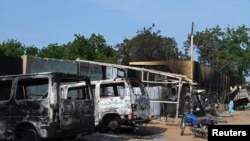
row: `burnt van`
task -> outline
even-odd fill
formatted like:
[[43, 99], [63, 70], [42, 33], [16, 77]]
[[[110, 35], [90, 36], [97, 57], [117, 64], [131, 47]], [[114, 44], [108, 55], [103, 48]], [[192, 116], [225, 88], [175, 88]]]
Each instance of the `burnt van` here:
[[[140, 80], [125, 78], [118, 78], [116, 79], [109, 79], [105, 80], [91, 81], [91, 83], [95, 100], [95, 125], [97, 130], [101, 128], [106, 128], [113, 133], [119, 133], [120, 129], [122, 125], [128, 126], [136, 128], [147, 124], [151, 120], [150, 109], [150, 103], [149, 99], [148, 94], [143, 84]], [[84, 87], [86, 85], [83, 83], [77, 83], [79, 84], [65, 85], [63, 88], [64, 90]]]
[[[42, 72], [44, 73], [21, 74], [0, 76], [0, 139], [7, 140], [34, 141], [38, 141], [41, 139], [58, 139], [73, 138], [80, 134], [90, 134], [95, 131], [94, 112], [94, 101], [89, 77], [72, 74], [53, 72]], [[68, 91], [68, 93], [62, 93], [60, 86], [64, 84], [71, 84], [79, 82], [83, 82], [87, 85], [82, 89], [78, 91]]]

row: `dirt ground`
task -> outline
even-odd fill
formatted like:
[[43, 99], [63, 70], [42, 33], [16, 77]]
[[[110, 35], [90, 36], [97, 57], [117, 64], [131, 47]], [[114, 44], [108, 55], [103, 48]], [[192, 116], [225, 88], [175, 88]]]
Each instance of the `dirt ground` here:
[[[120, 133], [119, 135], [110, 134], [106, 133], [96, 133], [82, 137], [80, 137], [76, 140], [81, 141], [167, 141], [165, 140], [172, 141], [201, 141], [205, 141], [208, 139], [200, 136], [194, 136], [194, 134], [190, 131], [188, 126], [186, 127], [185, 132], [183, 136], [180, 135], [180, 126], [177, 124], [169, 124], [168, 122], [164, 121], [153, 120], [152, 122], [147, 125], [145, 129], [140, 130], [136, 131], [132, 131], [131, 129], [124, 128]], [[234, 116], [230, 116], [227, 111], [220, 113], [220, 118], [222, 122], [217, 123], [220, 124], [250, 124], [250, 110], [245, 110], [243, 111], [235, 111], [235, 112]]]

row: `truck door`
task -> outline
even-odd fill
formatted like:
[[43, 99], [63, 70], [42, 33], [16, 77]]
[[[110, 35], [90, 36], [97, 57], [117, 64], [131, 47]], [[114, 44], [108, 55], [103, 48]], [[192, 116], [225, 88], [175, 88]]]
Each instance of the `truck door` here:
[[66, 85], [62, 87], [61, 88], [61, 110], [60, 114], [61, 113], [60, 117], [61, 121], [60, 123], [61, 129], [82, 129], [92, 131], [94, 130], [94, 103], [90, 87], [85, 86], [77, 87], [69, 87]]
[[141, 81], [135, 80], [131, 80], [127, 82], [129, 82], [129, 86], [131, 91], [132, 104], [135, 105], [136, 105], [135, 111], [136, 117], [140, 119], [149, 119], [150, 117], [150, 103], [149, 99], [148, 94], [143, 84]]
[[12, 80], [0, 80], [0, 138], [5, 138], [4, 135], [5, 135], [7, 131], [6, 130], [9, 125], [10, 127], [10, 120], [12, 116], [11, 111], [13, 109], [9, 109], [12, 107], [10, 101], [11, 96], [11, 92]]
[[114, 82], [101, 83], [99, 89], [99, 99], [97, 102], [98, 110], [99, 114], [100, 112], [104, 114], [105, 113], [116, 113], [120, 115], [130, 115], [132, 111], [131, 109], [131, 105], [130, 96], [126, 93], [128, 93], [128, 86], [122, 81], [112, 81]]
[[[23, 119], [27, 120], [30, 122], [36, 123], [37, 125], [42, 126], [49, 123], [49, 121], [44, 119], [48, 119], [50, 114], [50, 110], [47, 97], [48, 97], [49, 81], [48, 77], [44, 77], [39, 78], [33, 77], [26, 77], [22, 78], [18, 78], [17, 81], [18, 79], [15, 89], [15, 111], [14, 109], [13, 114], [14, 116], [16, 121], [23, 121]], [[40, 120], [47, 121], [45, 122], [37, 122]]]

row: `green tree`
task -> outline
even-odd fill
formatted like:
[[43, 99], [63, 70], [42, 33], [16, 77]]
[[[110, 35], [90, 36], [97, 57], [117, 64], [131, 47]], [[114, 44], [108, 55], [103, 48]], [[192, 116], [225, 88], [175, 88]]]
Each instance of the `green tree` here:
[[61, 59], [65, 59], [65, 47], [63, 46], [61, 46], [56, 43], [52, 44], [49, 44], [48, 46], [41, 49], [37, 56], [39, 57], [46, 58], [50, 58]]
[[93, 33], [89, 39], [89, 41], [91, 45], [95, 50], [95, 56], [94, 61], [104, 62], [113, 63], [117, 63], [117, 61], [119, 57], [119, 55], [117, 51], [112, 48], [112, 46], [106, 44], [106, 39], [105, 41], [104, 37], [99, 34], [98, 35], [94, 34]]
[[118, 51], [121, 56], [121, 62], [122, 64], [126, 64], [130, 62], [131, 61], [157, 61], [176, 60], [180, 60], [182, 55], [180, 51], [178, 49], [176, 41], [172, 38], [166, 37], [160, 35], [160, 30], [153, 32], [152, 30], [155, 25], [153, 24], [150, 28], [145, 28], [142, 30], [137, 31], [137, 35], [131, 39], [127, 39], [125, 38], [122, 43], [116, 45], [115, 48], [118, 48]]
[[[250, 29], [245, 27], [245, 25], [240, 26], [236, 29], [228, 27], [223, 31], [218, 25], [214, 28], [206, 29], [200, 32], [196, 32], [194, 35], [194, 47], [198, 54], [198, 62], [205, 65], [213, 68], [223, 73], [228, 75], [231, 79], [232, 85], [237, 84], [241, 84], [245, 83], [245, 76], [249, 76], [250, 64], [249, 66], [250, 60], [250, 36], [249, 38]], [[189, 37], [185, 44], [186, 51], [189, 47], [188, 43], [190, 38]]]
[[114, 50], [111, 46], [106, 44], [106, 41], [102, 35], [98, 34], [99, 35], [93, 34], [89, 37], [91, 38], [86, 38], [83, 36], [75, 34], [75, 38], [73, 42], [69, 42], [66, 46], [66, 50], [65, 54], [67, 59], [73, 60], [77, 58], [88, 60], [103, 62], [116, 63], [118, 59], [119, 56], [116, 50]]
[[22, 45], [22, 43], [16, 40], [12, 39], [8, 40], [0, 44], [0, 54], [2, 55], [16, 57], [20, 57], [24, 54], [25, 48], [26, 47]]
[[65, 50], [66, 52], [65, 56], [67, 59], [74, 60], [77, 58], [79, 58], [89, 60], [94, 60], [95, 56], [95, 48], [93, 48], [88, 40], [88, 39], [83, 36], [75, 34], [75, 38], [73, 42], [69, 42], [66, 46]]
[[28, 55], [34, 56], [38, 56], [38, 55], [40, 51], [41, 50], [34, 46], [28, 46], [30, 47], [25, 47], [25, 54]]

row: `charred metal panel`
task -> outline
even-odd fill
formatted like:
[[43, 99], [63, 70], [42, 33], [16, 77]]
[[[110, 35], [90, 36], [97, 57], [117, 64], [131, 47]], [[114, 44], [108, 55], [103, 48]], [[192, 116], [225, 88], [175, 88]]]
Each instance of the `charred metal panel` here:
[[[212, 93], [218, 93], [218, 97], [223, 98], [221, 97], [225, 97], [228, 93], [228, 92], [230, 85], [230, 78], [227, 76], [209, 67], [204, 66], [197, 63], [195, 63], [194, 76], [195, 80], [199, 82], [199, 88], [205, 89], [207, 92]], [[221, 102], [223, 102], [222, 100]]]
[[22, 56], [23, 64], [23, 73], [27, 73], [46, 72], [61, 72], [89, 76], [91, 80], [100, 80], [104, 78], [105, 78], [106, 67], [103, 67], [99, 65], [90, 64], [86, 63], [82, 63], [69, 60], [65, 60], [49, 58], [44, 58], [36, 57], [25, 55]]
[[[161, 99], [161, 95], [165, 94], [160, 91], [162, 91], [161, 87], [157, 86], [154, 87], [148, 87], [146, 88], [149, 94], [150, 101], [151, 100], [159, 100]], [[160, 116], [161, 114], [161, 106], [160, 108], [161, 104], [159, 103], [153, 102], [151, 103], [150, 104], [150, 108], [151, 106], [150, 112], [151, 110], [151, 115]]]
[[7, 134], [12, 132], [12, 130], [5, 126], [11, 124], [11, 119], [9, 118], [5, 118], [8, 117], [12, 114], [10, 110], [11, 106], [10, 108], [11, 105], [9, 101], [8, 103], [7, 101], [5, 102], [1, 102], [0, 105], [0, 140], [3, 139], [9, 138], [9, 134]]
[[[72, 84], [66, 84], [61, 86], [61, 96], [62, 94], [61, 101], [61, 113], [60, 117], [61, 123], [61, 129], [72, 129], [83, 128], [94, 130], [95, 127], [94, 122], [94, 108], [95, 108], [94, 104], [94, 100], [92, 96], [90, 85], [88, 85], [84, 82], [80, 83]], [[80, 87], [79, 84], [83, 84]]]
[[38, 121], [44, 124], [46, 124], [50, 121], [48, 121], [49, 117], [49, 104], [48, 100], [21, 100], [23, 101], [18, 101], [16, 102], [17, 106], [13, 109], [14, 111], [14, 115], [19, 115], [21, 117], [28, 117], [33, 118], [28, 120], [34, 120], [36, 122]]
[[137, 101], [137, 105], [136, 108], [137, 106], [136, 114], [137, 118], [142, 119], [150, 119], [150, 102], [147, 96], [142, 95], [135, 101]]
[[7, 128], [9, 127], [5, 125], [11, 125], [11, 123], [13, 119], [9, 118], [12, 114], [11, 107], [13, 102], [10, 101], [11, 97], [12, 97], [11, 92], [11, 87], [13, 82], [13, 78], [5, 78], [0, 80], [0, 139], [5, 139], [5, 138], [9, 139], [10, 133], [12, 132], [12, 128]]
[[[116, 103], [112, 101], [110, 101], [109, 105], [111, 106], [118, 107], [117, 113], [118, 113], [122, 116], [129, 115], [133, 115], [133, 113], [135, 117], [132, 116], [131, 119], [132, 121], [135, 120], [141, 119], [145, 120], [149, 120], [150, 119], [152, 114], [150, 112], [150, 102], [148, 96], [146, 96], [140, 95], [142, 96], [137, 96], [135, 100], [134, 99], [135, 103], [133, 104], [131, 104], [128, 100], [124, 100], [124, 104], [122, 106], [122, 103], [118, 104], [114, 104]], [[100, 103], [99, 106], [104, 106], [104, 105]], [[133, 105], [135, 105], [135, 109], [133, 109]], [[131, 113], [128, 113], [129, 112]]]
[[93, 129], [94, 127], [94, 117], [93, 119], [94, 111], [94, 103], [91, 99], [91, 101], [77, 100], [72, 100], [68, 99], [66, 100], [62, 100], [62, 106], [61, 104], [62, 111], [61, 124], [61, 128], [64, 129], [72, 129], [81, 128], [85, 127], [86, 129], [91, 128]]
[[[18, 125], [24, 123], [35, 126], [38, 130], [37, 131], [41, 136], [46, 137], [51, 136], [49, 135], [54, 133], [53, 132], [49, 133], [50, 128], [52, 129], [51, 125], [50, 114], [52, 114], [51, 111], [48, 100], [43, 100], [39, 101], [35, 100], [26, 100], [22, 101], [18, 101], [16, 102], [16, 106], [11, 105], [12, 107], [13, 115], [15, 115], [10, 123], [12, 127], [20, 126]], [[41, 127], [47, 127], [47, 130], [41, 129]]]
[[0, 71], [0, 75], [6, 75], [17, 74], [21, 74], [22, 72], [22, 60], [21, 58], [6, 56], [0, 56], [0, 64], [1, 68]]
[[178, 74], [181, 74], [186, 76], [190, 78], [191, 78], [191, 69], [190, 65], [191, 65], [190, 61], [146, 61], [144, 62], [130, 62], [129, 64], [133, 66], [141, 66], [152, 69], [166, 72], [170, 72]]
[[105, 79], [112, 79], [117, 77], [117, 75], [119, 72], [117, 68], [115, 68], [107, 66], [108, 67], [104, 67], [106, 68], [105, 71]]
[[49, 58], [42, 58], [25, 55], [22, 56], [23, 60], [23, 73], [29, 73], [46, 72], [61, 72], [74, 74], [78, 74], [77, 69], [77, 63], [74, 61], [57, 59]]
[[107, 113], [116, 113], [120, 115], [128, 115], [132, 113], [131, 104], [130, 96], [123, 96], [125, 97], [120, 98], [122, 97], [111, 97], [101, 98], [98, 102], [97, 104], [98, 112], [103, 114], [104, 115], [100, 115], [103, 116]]
[[79, 64], [79, 74], [81, 75], [85, 75], [90, 77], [92, 81], [97, 80], [102, 80], [105, 76], [104, 72], [105, 72], [106, 67], [103, 67], [99, 65], [84, 63], [78, 62]]

